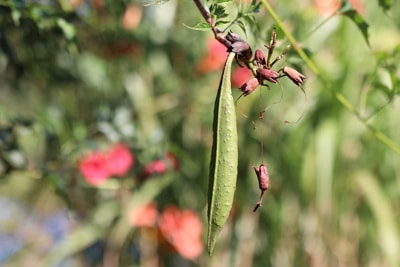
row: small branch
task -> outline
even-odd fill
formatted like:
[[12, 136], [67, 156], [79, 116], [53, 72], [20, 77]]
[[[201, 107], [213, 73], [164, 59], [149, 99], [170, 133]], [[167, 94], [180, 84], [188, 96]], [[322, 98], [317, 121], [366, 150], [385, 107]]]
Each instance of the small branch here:
[[210, 26], [213, 32], [215, 39], [217, 40], [228, 48], [231, 46], [231, 43], [224, 37], [223, 32], [216, 27], [215, 23], [212, 19], [210, 14], [209, 13], [205, 8], [201, 2], [200, 0], [193, 0], [195, 4], [199, 10], [201, 14], [205, 20]]

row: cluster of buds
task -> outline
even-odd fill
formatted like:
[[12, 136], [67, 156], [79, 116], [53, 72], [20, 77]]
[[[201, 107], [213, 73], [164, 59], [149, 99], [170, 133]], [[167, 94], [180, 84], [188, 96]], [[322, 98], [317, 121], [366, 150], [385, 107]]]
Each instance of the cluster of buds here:
[[259, 85], [263, 85], [269, 87], [264, 81], [277, 84], [279, 79], [286, 76], [294, 83], [298, 86], [301, 86], [306, 78], [303, 74], [292, 68], [288, 67], [284, 67], [278, 71], [272, 69], [273, 65], [281, 59], [287, 52], [290, 46], [287, 46], [281, 55], [277, 56], [271, 63], [270, 60], [276, 44], [276, 34], [275, 30], [272, 32], [270, 44], [265, 46], [268, 50], [268, 56], [265, 55], [261, 49], [257, 49], [252, 60], [252, 51], [247, 42], [246, 42], [236, 34], [231, 32], [226, 37], [226, 39], [230, 44], [228, 51], [236, 53], [236, 59], [239, 65], [243, 66], [239, 63], [243, 62], [250, 68], [249, 62], [253, 63], [255, 67], [253, 71], [255, 77], [252, 78], [241, 86], [239, 90], [246, 96], [252, 93]]
[[232, 32], [229, 32], [226, 37], [226, 39], [229, 43], [228, 52], [232, 52], [236, 54], [236, 60], [238, 64], [242, 67], [241, 62], [242, 62], [246, 63], [250, 61], [252, 57], [252, 50], [248, 43], [245, 41], [238, 35]]
[[[301, 86], [306, 78], [303, 74], [292, 68], [286, 66], [276, 71], [272, 69], [275, 63], [282, 59], [290, 47], [289, 44], [284, 50], [284, 51], [271, 62], [271, 58], [276, 44], [276, 33], [274, 29], [271, 36], [270, 44], [265, 46], [268, 51], [267, 57], [261, 49], [257, 49], [252, 59], [252, 51], [247, 42], [246, 42], [236, 34], [229, 32], [225, 40], [227, 40], [229, 45], [228, 52], [232, 52], [236, 53], [236, 59], [239, 65], [242, 67], [241, 63], [244, 63], [248, 68], [252, 70], [254, 77], [249, 80], [238, 89], [242, 92], [242, 95], [246, 96], [252, 93], [259, 85], [269, 87], [268, 82], [275, 84], [279, 83], [279, 79], [286, 76], [287, 77], [304, 91]], [[262, 164], [258, 167], [253, 167], [257, 176], [259, 187], [261, 191], [260, 198], [253, 210], [255, 212], [262, 204], [263, 195], [269, 186], [269, 176], [266, 164]], [[260, 112], [260, 119], [262, 116]]]

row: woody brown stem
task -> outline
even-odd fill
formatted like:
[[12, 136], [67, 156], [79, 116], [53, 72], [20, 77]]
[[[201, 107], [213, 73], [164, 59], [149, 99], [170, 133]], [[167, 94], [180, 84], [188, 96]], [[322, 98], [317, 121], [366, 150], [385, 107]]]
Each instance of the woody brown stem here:
[[200, 0], [193, 0], [195, 4], [199, 10], [201, 14], [205, 20], [210, 26], [213, 32], [215, 39], [217, 40], [228, 48], [229, 48], [231, 44], [230, 43], [224, 36], [222, 31], [217, 28], [209, 13], [205, 8], [201, 2]]

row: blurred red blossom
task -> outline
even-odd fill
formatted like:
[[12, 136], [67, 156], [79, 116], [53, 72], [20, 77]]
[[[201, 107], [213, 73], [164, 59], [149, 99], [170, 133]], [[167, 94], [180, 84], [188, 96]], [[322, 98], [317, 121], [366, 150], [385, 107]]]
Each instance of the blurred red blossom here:
[[106, 151], [92, 151], [81, 158], [79, 166], [80, 171], [83, 176], [88, 183], [96, 186], [101, 184], [109, 178], [114, 175], [119, 176], [124, 176], [129, 170], [132, 166], [134, 162], [134, 158], [132, 154], [127, 146], [123, 144], [116, 144]]
[[154, 174], [162, 174], [166, 172], [167, 170], [167, 169], [166, 165], [163, 160], [155, 160], [145, 165], [144, 170], [143, 176], [146, 177], [150, 176]]
[[79, 168], [81, 173], [89, 184], [98, 185], [102, 183], [109, 178], [110, 174], [109, 170], [107, 166], [107, 160], [106, 156], [102, 153], [97, 151], [93, 151], [86, 155], [81, 159]]
[[223, 66], [227, 57], [228, 51], [227, 53], [227, 48], [217, 40], [212, 37], [212, 38], [208, 39], [207, 44], [207, 54], [203, 57], [201, 59], [198, 63], [197, 66], [197, 70], [202, 74], [209, 73], [218, 70], [222, 69]]
[[126, 7], [126, 8], [122, 18], [122, 24], [125, 30], [134, 30], [139, 24], [142, 18], [142, 9], [140, 5], [135, 4], [131, 4]]
[[164, 210], [159, 219], [159, 227], [162, 234], [166, 239], [177, 251], [182, 257], [189, 259], [195, 259], [203, 252], [203, 245], [201, 240], [202, 224], [198, 216], [194, 211], [188, 210], [180, 210], [176, 207], [170, 206]]
[[107, 167], [111, 175], [122, 176], [124, 176], [129, 170], [133, 164], [134, 162], [134, 158], [130, 150], [126, 145], [122, 144], [115, 144], [107, 153]]
[[245, 67], [241, 68], [242, 67], [237, 67], [234, 71], [231, 78], [232, 86], [235, 87], [239, 88], [240, 87], [245, 83], [252, 77], [252, 71]]
[[[341, 5], [341, 1], [339, 0], [314, 0], [315, 4], [316, 7], [318, 12], [323, 15], [331, 15], [339, 9]], [[365, 8], [364, 7], [363, 3], [358, 0], [349, 0], [355, 10], [359, 13], [363, 13]]]
[[171, 152], [166, 152], [163, 158], [155, 160], [149, 163], [144, 166], [144, 169], [141, 175], [141, 178], [146, 178], [153, 175], [159, 175], [164, 173], [170, 170], [178, 170], [179, 168], [179, 162], [176, 156]]
[[137, 227], [150, 227], [155, 225], [157, 220], [158, 212], [156, 203], [152, 202], [148, 204], [148, 205], [134, 209], [132, 209], [128, 215], [128, 219], [131, 224]]

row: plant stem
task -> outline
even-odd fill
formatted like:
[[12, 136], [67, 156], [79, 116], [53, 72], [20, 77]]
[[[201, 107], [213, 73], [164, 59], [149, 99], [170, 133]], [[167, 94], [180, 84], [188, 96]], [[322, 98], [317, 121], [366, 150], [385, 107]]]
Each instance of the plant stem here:
[[203, 5], [200, 0], [193, 0], [195, 4], [199, 10], [201, 14], [205, 20], [210, 26], [216, 40], [217, 40], [228, 48], [229, 48], [231, 44], [226, 39], [223, 34], [223, 32], [216, 27], [214, 22], [211, 17], [211, 16], [208, 11], [207, 11]]

